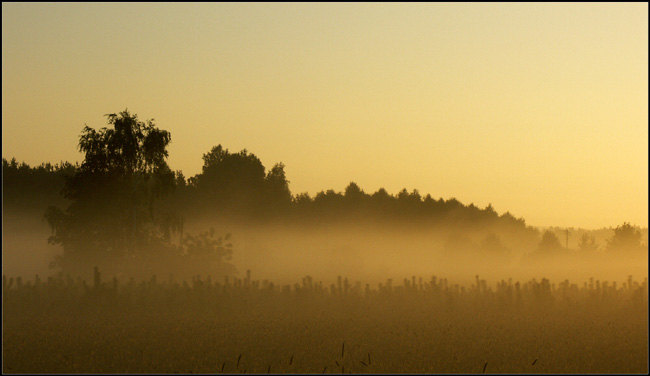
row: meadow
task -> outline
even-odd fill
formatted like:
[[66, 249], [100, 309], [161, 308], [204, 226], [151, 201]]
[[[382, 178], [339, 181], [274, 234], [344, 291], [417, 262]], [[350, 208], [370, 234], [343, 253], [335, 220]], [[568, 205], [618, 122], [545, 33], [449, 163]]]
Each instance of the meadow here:
[[102, 280], [99, 270], [92, 282], [61, 276], [26, 281], [3, 277], [3, 373], [648, 373], [648, 284], [630, 277], [619, 283], [592, 280], [579, 284], [568, 281], [531, 280], [523, 282], [504, 280], [491, 284], [477, 276], [473, 284], [462, 286], [444, 278], [413, 276], [400, 281], [388, 280], [373, 286], [342, 277], [327, 285], [308, 276], [293, 285], [279, 285], [267, 280], [253, 280], [248, 272], [246, 277], [215, 280], [197, 277], [190, 281], [175, 281], [172, 276], [141, 281]]

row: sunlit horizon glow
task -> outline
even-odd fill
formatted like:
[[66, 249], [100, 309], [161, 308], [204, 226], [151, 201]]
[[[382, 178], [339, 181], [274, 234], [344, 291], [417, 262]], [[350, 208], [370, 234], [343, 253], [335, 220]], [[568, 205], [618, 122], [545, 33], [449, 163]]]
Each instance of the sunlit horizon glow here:
[[614, 227], [625, 222], [648, 227], [648, 3], [518, 3], [318, 4], [114, 3], [92, 4], [2, 3], [2, 87], [3, 157], [37, 165], [43, 162], [82, 161], [77, 145], [83, 125], [99, 128], [108, 125], [103, 115], [128, 109], [142, 120], [153, 118], [159, 128], [171, 131], [169, 166], [189, 177], [201, 172], [202, 155], [218, 144], [236, 153], [244, 148], [259, 157], [267, 169], [283, 161], [293, 195], [331, 190], [342, 191], [353, 180], [368, 194], [384, 188], [393, 195], [404, 189], [482, 207], [491, 204], [500, 214], [507, 211], [534, 226]]

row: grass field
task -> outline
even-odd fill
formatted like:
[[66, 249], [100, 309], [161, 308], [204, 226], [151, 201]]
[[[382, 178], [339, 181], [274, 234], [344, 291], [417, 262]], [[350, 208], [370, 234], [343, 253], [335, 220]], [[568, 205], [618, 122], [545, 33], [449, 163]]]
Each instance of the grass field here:
[[374, 288], [345, 280], [330, 286], [315, 283], [308, 278], [292, 286], [274, 286], [269, 281], [231, 280], [228, 284], [196, 280], [189, 284], [151, 281], [141, 283], [110, 281], [92, 286], [63, 278], [23, 283], [5, 279], [3, 285], [3, 373], [421, 373], [648, 373], [648, 300], [647, 279], [641, 282], [630, 279], [619, 285], [593, 281], [577, 287], [567, 281], [556, 284], [546, 280], [521, 283], [501, 281], [494, 287], [479, 279], [470, 287], [454, 285], [443, 279], [418, 280], [409, 278], [398, 285], [391, 281]]

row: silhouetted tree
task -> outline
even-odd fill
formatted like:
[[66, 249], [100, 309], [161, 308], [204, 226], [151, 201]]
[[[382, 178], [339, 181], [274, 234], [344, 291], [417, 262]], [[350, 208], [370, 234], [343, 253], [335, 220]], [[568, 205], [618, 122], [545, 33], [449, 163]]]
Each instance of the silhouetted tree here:
[[394, 196], [390, 195], [384, 188], [381, 188], [371, 195], [370, 200], [370, 205], [372, 208], [374, 216], [382, 216], [380, 217], [388, 218], [392, 216], [394, 212], [396, 204], [396, 200]]
[[498, 218], [498, 214], [497, 213], [490, 203], [484, 210], [484, 214], [486, 217], [491, 219]]
[[642, 249], [641, 240], [641, 233], [637, 229], [624, 221], [623, 225], [617, 226], [614, 230], [614, 236], [608, 241], [607, 248], [608, 251], [616, 252], [625, 251], [638, 251]]
[[118, 114], [106, 115], [112, 128], [102, 128], [98, 130], [85, 126], [81, 134], [78, 147], [85, 155], [83, 163], [73, 176], [66, 181], [62, 195], [72, 203], [65, 211], [53, 206], [47, 209], [45, 216], [53, 232], [48, 242], [63, 245], [63, 255], [58, 257], [54, 264], [66, 270], [103, 259], [118, 257], [134, 257], [150, 251], [151, 245], [160, 242], [154, 221], [154, 203], [156, 199], [172, 191], [174, 184], [174, 175], [165, 160], [168, 155], [166, 148], [171, 140], [171, 133], [157, 128], [152, 120], [145, 122], [140, 121], [126, 110]]
[[181, 170], [174, 172], [175, 178], [175, 183], [176, 187], [185, 187], [187, 184], [186, 180]]
[[280, 212], [284, 212], [290, 205], [292, 198], [289, 188], [289, 182], [286, 178], [286, 175], [284, 169], [285, 165], [282, 163], [277, 163], [267, 174], [265, 178], [265, 183], [267, 195], [266, 198], [267, 202], [267, 206], [270, 211]]
[[592, 253], [598, 250], [598, 245], [596, 241], [594, 236], [586, 233], [582, 235], [578, 245], [578, 249], [583, 252], [590, 253]]
[[552, 255], [556, 255], [562, 252], [563, 248], [558, 238], [555, 233], [550, 230], [546, 230], [543, 234], [540, 242], [538, 246], [537, 251], [542, 255], [546, 255], [550, 256]]
[[313, 205], [317, 215], [331, 219], [338, 217], [345, 211], [345, 198], [340, 192], [336, 192], [331, 189], [324, 192], [322, 191], [316, 194]]
[[49, 205], [64, 205], [67, 201], [62, 198], [60, 192], [64, 185], [67, 177], [73, 176], [79, 166], [64, 161], [59, 164], [43, 163], [38, 166], [31, 167], [24, 162], [18, 163], [14, 157], [9, 162], [3, 157], [2, 164], [2, 184], [3, 206], [5, 210], [10, 210], [22, 213], [30, 213], [37, 212], [39, 217]]
[[292, 198], [291, 209], [292, 207], [293, 220], [298, 219], [302, 224], [306, 220], [313, 217], [313, 200], [307, 192], [304, 192], [299, 194]]
[[548, 229], [543, 232], [540, 242], [539, 240], [536, 249], [523, 257], [522, 261], [527, 262], [537, 262], [552, 259], [559, 256], [566, 255], [567, 251], [561, 244], [559, 239], [553, 231]]
[[367, 200], [368, 196], [363, 191], [356, 183], [350, 182], [346, 188], [344, 192], [344, 197], [345, 201], [347, 216], [352, 216], [356, 217], [363, 216], [366, 209]]
[[422, 206], [422, 199], [417, 189], [414, 189], [410, 194], [405, 188], [397, 194], [397, 203], [398, 209], [402, 219], [416, 220], [420, 217]]
[[192, 179], [192, 183], [196, 188], [199, 195], [200, 205], [215, 213], [222, 213], [247, 215], [258, 209], [265, 197], [265, 169], [260, 160], [253, 154], [244, 149], [238, 153], [232, 154], [226, 149], [219, 145], [203, 155], [204, 164], [201, 173]]

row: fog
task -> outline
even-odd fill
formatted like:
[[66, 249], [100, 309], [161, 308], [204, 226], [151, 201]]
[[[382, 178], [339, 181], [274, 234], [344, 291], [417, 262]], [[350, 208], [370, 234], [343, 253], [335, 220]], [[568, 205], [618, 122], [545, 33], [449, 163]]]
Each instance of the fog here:
[[[183, 230], [171, 233], [171, 244], [179, 244], [181, 239], [214, 239], [200, 234], [213, 233], [218, 244], [232, 243], [232, 258], [224, 257], [237, 270], [206, 275], [205, 264], [216, 260], [201, 258], [189, 263], [156, 248], [148, 258], [134, 262], [96, 252], [79, 267], [66, 267], [66, 275], [48, 264], [64, 250], [46, 242], [52, 232], [38, 211], [3, 210], [3, 372], [10, 373], [353, 373], [647, 373], [647, 228], [640, 231], [642, 248], [613, 250], [608, 245], [616, 230], [569, 230], [568, 250], [561, 229], [542, 229], [504, 224], [464, 225], [366, 217], [309, 220], [283, 219], [264, 221], [238, 218], [206, 218], [186, 212]], [[598, 247], [586, 251], [577, 241], [584, 235], [592, 236]], [[551, 248], [542, 248], [549, 232], [555, 233]]]
[[49, 266], [50, 262], [54, 260], [55, 255], [62, 253], [62, 249], [48, 244], [47, 240], [50, 233], [50, 229], [47, 223], [42, 220], [42, 216], [32, 212], [26, 212], [9, 211], [3, 208], [2, 231], [2, 263], [3, 275], [18, 276], [25, 278], [32, 278], [36, 275], [45, 276], [55, 273]]
[[[339, 276], [375, 286], [390, 279], [397, 282], [414, 277], [429, 280], [433, 275], [465, 286], [473, 283], [476, 275], [492, 284], [502, 280], [524, 281], [534, 279], [548, 278], [559, 282], [567, 279], [575, 283], [582, 283], [592, 278], [605, 281], [624, 281], [629, 274], [639, 279], [648, 275], [647, 254], [636, 252], [613, 254], [599, 250], [587, 255], [571, 249], [577, 235], [572, 236], [569, 252], [553, 257], [531, 257], [539, 238], [536, 234], [526, 241], [521, 235], [508, 236], [507, 232], [492, 228], [461, 233], [451, 228], [368, 221], [364, 223], [348, 221], [320, 225], [283, 222], [264, 224], [241, 221], [202, 220], [186, 222], [185, 233], [198, 233], [213, 227], [218, 235], [232, 234], [233, 253], [230, 261], [236, 269], [235, 277], [242, 278], [249, 269], [254, 279], [292, 285], [307, 276], [326, 285], [335, 283]], [[49, 245], [46, 241], [51, 232], [46, 223], [32, 213], [3, 212], [3, 275], [32, 278], [36, 275], [43, 277], [56, 274], [57, 270], [49, 266], [55, 255], [63, 253], [61, 247]], [[189, 279], [190, 275], [201, 274], [190, 271], [183, 275], [174, 264], [166, 264], [161, 256], [161, 263], [154, 273], [162, 277], [176, 275], [178, 279]], [[487, 234], [495, 234], [504, 247], [503, 252], [490, 253], [478, 248]], [[89, 281], [93, 270], [79, 270], [78, 274]], [[144, 273], [134, 277], [145, 280], [152, 277]], [[100, 269], [112, 269], [97, 259]], [[647, 231], [642, 241], [647, 244]], [[120, 278], [129, 277], [121, 273]]]
[[[433, 275], [450, 279], [462, 285], [473, 283], [476, 274], [491, 282], [497, 282], [503, 279], [526, 280], [545, 277], [557, 280], [569, 279], [574, 282], [583, 282], [591, 278], [614, 281], [626, 279], [629, 274], [639, 277], [647, 276], [647, 258], [640, 255], [616, 257], [599, 252], [590, 257], [573, 254], [553, 259], [529, 260], [525, 258], [533, 249], [512, 249], [509, 255], [485, 255], [476, 250], [456, 249], [447, 247], [449, 233], [444, 231], [429, 231], [425, 229], [401, 229], [389, 226], [370, 226], [342, 224], [323, 227], [309, 227], [289, 228], [277, 226], [238, 226], [231, 229], [236, 247], [232, 260], [240, 273], [249, 269], [256, 278], [277, 281], [284, 283], [293, 283], [308, 275], [318, 281], [333, 283], [339, 275], [351, 280], [375, 284], [391, 279], [397, 281], [414, 276], [428, 279]], [[503, 242], [508, 244], [510, 239], [503, 238]]]

